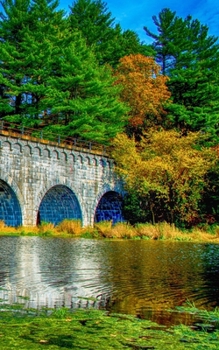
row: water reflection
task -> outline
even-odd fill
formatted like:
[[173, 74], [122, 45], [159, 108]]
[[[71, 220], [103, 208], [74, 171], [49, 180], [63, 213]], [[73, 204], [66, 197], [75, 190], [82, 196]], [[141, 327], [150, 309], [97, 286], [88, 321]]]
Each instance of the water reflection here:
[[91, 241], [81, 240], [43, 239], [36, 237], [23, 237], [17, 238], [13, 237], [7, 238], [2, 236], [1, 241], [0, 259], [0, 268], [2, 275], [0, 285], [3, 289], [0, 292], [1, 299], [8, 299], [8, 303], [17, 302], [20, 296], [31, 298], [27, 305], [30, 307], [46, 306], [51, 307], [64, 305], [69, 307], [74, 299], [71, 298], [86, 297], [93, 296], [102, 293], [103, 286], [100, 279], [101, 273], [101, 267], [98, 255], [98, 250], [95, 249], [95, 242]]
[[95, 303], [81, 298], [97, 298], [107, 308], [116, 312], [122, 312], [152, 318], [152, 314], [162, 318], [162, 313], [166, 310], [182, 304], [188, 299], [197, 305], [211, 308], [219, 305], [219, 246], [210, 244], [177, 243], [146, 241], [104, 241], [77, 239], [66, 239], [31, 237], [0, 237], [0, 297], [10, 303], [18, 302], [23, 297], [30, 297], [26, 302], [26, 306], [35, 308], [44, 306], [51, 307], [64, 305], [70, 307], [80, 303], [84, 305]]

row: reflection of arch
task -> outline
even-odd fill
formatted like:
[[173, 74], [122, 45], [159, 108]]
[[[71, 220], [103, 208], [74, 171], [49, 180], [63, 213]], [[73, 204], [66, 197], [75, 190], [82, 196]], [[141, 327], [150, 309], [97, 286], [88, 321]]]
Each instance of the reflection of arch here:
[[40, 204], [38, 213], [37, 218], [37, 223], [44, 222], [50, 222], [56, 225], [57, 224], [65, 219], [78, 219], [82, 220], [81, 209], [77, 198], [75, 194], [67, 186], [61, 185], [55, 185], [48, 190], [44, 196]]
[[0, 220], [3, 220], [6, 225], [9, 226], [15, 226], [13, 227], [20, 226], [22, 223], [22, 216], [20, 204], [15, 193], [11, 187], [4, 181], [0, 179]]
[[114, 223], [124, 221], [122, 213], [122, 196], [118, 193], [114, 191], [107, 191], [101, 198], [97, 206], [95, 213], [94, 222], [105, 221], [111, 221]]

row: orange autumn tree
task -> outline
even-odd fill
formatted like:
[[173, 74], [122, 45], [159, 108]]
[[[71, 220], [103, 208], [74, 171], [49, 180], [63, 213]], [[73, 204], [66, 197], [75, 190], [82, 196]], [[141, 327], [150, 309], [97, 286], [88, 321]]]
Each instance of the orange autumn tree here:
[[130, 107], [130, 116], [129, 123], [132, 129], [135, 133], [139, 128], [142, 129], [153, 124], [160, 124], [163, 114], [165, 113], [164, 108], [164, 104], [170, 97], [170, 91], [169, 93], [166, 83], [169, 78], [162, 75], [160, 66], [155, 62], [153, 58], [144, 56], [140, 54], [126, 56], [120, 59], [120, 63], [115, 73], [117, 79], [117, 83], [121, 84], [123, 88], [121, 95], [122, 100], [126, 102]]

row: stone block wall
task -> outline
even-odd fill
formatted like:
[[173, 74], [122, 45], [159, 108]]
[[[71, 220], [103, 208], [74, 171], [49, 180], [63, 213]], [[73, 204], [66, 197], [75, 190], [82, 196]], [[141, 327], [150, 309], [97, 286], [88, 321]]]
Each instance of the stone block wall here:
[[[108, 197], [108, 201], [114, 202], [113, 206], [117, 212], [121, 209], [121, 197], [123, 194], [123, 189], [121, 183], [115, 175], [113, 161], [105, 156], [97, 154], [81, 151], [41, 142], [34, 140], [27, 140], [9, 136], [0, 135], [0, 220], [4, 220], [7, 225], [16, 226], [20, 225], [29, 226], [35, 225], [40, 221], [49, 221], [56, 224], [64, 218], [70, 218], [81, 219], [84, 226], [92, 225], [95, 219], [99, 217], [105, 218], [100, 212], [103, 208], [98, 210], [98, 204], [104, 202], [103, 198]], [[121, 213], [117, 215], [118, 220], [122, 217]], [[113, 220], [116, 220], [116, 214], [114, 209], [114, 216]], [[109, 215], [110, 206], [109, 204], [107, 211]]]

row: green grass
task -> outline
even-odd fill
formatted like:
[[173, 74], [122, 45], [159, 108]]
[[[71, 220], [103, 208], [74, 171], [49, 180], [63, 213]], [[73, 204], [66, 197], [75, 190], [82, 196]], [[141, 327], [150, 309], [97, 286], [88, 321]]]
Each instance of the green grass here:
[[[139, 319], [129, 315], [115, 314], [110, 315], [103, 311], [97, 310], [78, 310], [71, 312], [66, 309], [61, 309], [53, 311], [45, 309], [41, 311], [33, 310], [24, 310], [18, 305], [11, 307], [2, 307], [0, 314], [0, 350], [23, 349], [29, 350], [42, 349], [59, 349], [94, 350], [129, 349], [136, 350], [145, 349], [168, 350], [180, 350], [189, 349], [194, 350], [219, 349], [219, 332], [218, 327], [214, 325], [214, 329], [210, 332], [205, 329], [188, 327], [184, 325], [181, 325], [168, 328], [146, 320]], [[188, 310], [183, 312], [191, 312]]]

